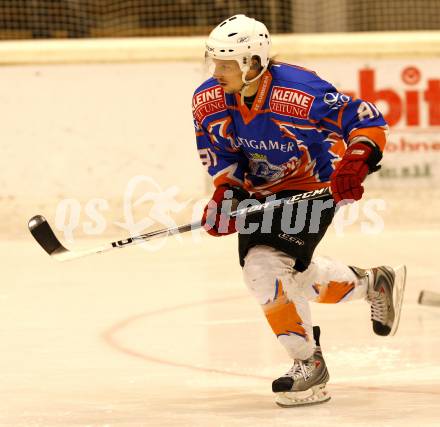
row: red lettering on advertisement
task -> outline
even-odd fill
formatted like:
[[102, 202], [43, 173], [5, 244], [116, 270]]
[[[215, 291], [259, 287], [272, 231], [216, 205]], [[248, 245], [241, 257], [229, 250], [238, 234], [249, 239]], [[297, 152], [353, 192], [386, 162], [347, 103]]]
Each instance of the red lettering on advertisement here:
[[420, 82], [421, 76], [420, 70], [416, 67], [412, 66], [409, 66], [402, 70], [401, 77], [404, 82], [409, 85], [414, 85]]
[[416, 127], [421, 125], [421, 105], [425, 101], [427, 109], [427, 125], [432, 126], [440, 125], [440, 79], [428, 79], [425, 89], [415, 89], [414, 85], [420, 82], [422, 75], [419, 69], [413, 66], [407, 66], [402, 72], [400, 76], [403, 83], [412, 87], [401, 94], [397, 91], [389, 87], [379, 88], [376, 85], [376, 71], [372, 69], [363, 69], [359, 71], [359, 90], [360, 98], [373, 103], [381, 102], [387, 104], [388, 108], [384, 117], [390, 126], [395, 126], [403, 119], [405, 123], [408, 127]]
[[406, 138], [402, 137], [397, 141], [388, 141], [385, 147], [385, 151], [388, 152], [416, 153], [419, 152], [436, 152], [440, 151], [440, 142], [436, 141], [417, 141], [411, 140], [411, 141]]
[[424, 100], [428, 103], [429, 107], [429, 125], [440, 125], [440, 101], [439, 103], [440, 95], [440, 80], [436, 79], [431, 79], [433, 80], [428, 80], [428, 87], [424, 93]]
[[406, 122], [408, 126], [420, 126], [419, 100], [419, 93], [416, 91], [406, 91]]
[[390, 126], [395, 125], [400, 119], [402, 112], [402, 102], [398, 94], [393, 90], [389, 88], [378, 90], [375, 87], [375, 71], [370, 69], [360, 70], [360, 98], [373, 103], [377, 103], [379, 101], [385, 101], [389, 106], [387, 114], [383, 116]]

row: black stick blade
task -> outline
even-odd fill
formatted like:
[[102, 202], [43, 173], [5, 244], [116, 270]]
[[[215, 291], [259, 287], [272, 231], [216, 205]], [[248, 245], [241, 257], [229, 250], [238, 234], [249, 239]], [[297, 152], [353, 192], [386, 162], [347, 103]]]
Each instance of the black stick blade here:
[[66, 250], [57, 238], [46, 220], [42, 215], [36, 215], [30, 219], [28, 223], [28, 227], [31, 233], [36, 240], [45, 251], [50, 255], [51, 255], [55, 252], [65, 251]]

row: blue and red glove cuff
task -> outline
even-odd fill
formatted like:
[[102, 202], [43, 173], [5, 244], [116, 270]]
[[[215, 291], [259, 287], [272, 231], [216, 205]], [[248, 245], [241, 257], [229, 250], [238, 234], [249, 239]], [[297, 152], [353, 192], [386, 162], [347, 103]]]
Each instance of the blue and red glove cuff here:
[[348, 147], [343, 158], [348, 160], [363, 160], [367, 165], [369, 169], [369, 174], [370, 174], [380, 169], [382, 167], [378, 164], [382, 159], [383, 155], [381, 151], [377, 145], [373, 141], [364, 138], [360, 139], [356, 138]]

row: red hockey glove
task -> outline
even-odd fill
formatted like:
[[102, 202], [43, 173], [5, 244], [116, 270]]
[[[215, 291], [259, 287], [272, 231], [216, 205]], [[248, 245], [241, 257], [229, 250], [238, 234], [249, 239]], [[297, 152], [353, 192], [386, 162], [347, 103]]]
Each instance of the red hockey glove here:
[[205, 206], [201, 222], [202, 226], [210, 235], [218, 237], [231, 234], [236, 232], [236, 218], [231, 218], [228, 214], [233, 210], [235, 210], [239, 202], [249, 197], [249, 194], [244, 190], [238, 187], [231, 187], [227, 185], [223, 185], [216, 188], [208, 204]]
[[382, 159], [382, 154], [376, 145], [365, 142], [356, 142], [348, 147], [342, 159], [337, 166], [331, 177], [331, 188], [335, 204], [345, 199], [360, 200], [364, 191], [362, 183], [368, 174], [381, 168], [376, 164]]

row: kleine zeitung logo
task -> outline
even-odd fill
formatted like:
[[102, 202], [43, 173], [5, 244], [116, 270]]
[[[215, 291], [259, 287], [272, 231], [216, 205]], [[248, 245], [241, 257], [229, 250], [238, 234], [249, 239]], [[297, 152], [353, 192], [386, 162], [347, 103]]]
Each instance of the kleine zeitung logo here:
[[193, 100], [192, 107], [195, 118], [200, 123], [208, 116], [218, 112], [226, 110], [226, 106], [224, 98], [224, 94], [223, 89], [219, 86], [215, 86], [204, 90], [194, 95]]
[[295, 89], [277, 86], [273, 86], [269, 103], [272, 111], [279, 114], [307, 120], [315, 97], [302, 91]]

